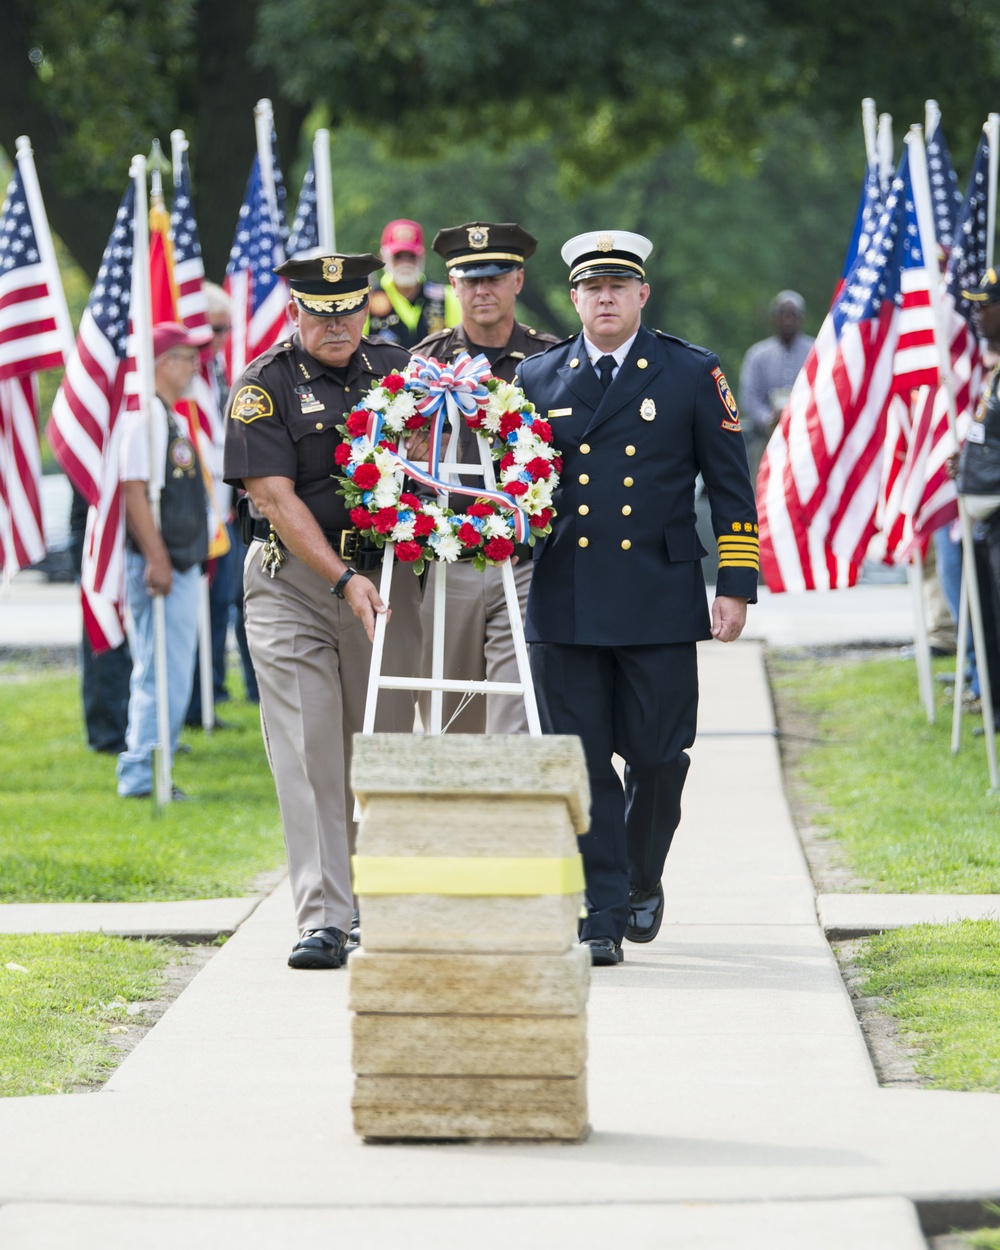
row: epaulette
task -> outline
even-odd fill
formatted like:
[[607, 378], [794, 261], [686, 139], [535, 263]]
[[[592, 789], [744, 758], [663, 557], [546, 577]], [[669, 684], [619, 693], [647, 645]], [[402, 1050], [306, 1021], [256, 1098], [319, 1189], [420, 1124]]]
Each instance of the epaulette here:
[[668, 334], [658, 329], [651, 331], [660, 338], [677, 343], [677, 344], [706, 356], [710, 356], [715, 354], [710, 350], [700, 346], [691, 343], [675, 335]]

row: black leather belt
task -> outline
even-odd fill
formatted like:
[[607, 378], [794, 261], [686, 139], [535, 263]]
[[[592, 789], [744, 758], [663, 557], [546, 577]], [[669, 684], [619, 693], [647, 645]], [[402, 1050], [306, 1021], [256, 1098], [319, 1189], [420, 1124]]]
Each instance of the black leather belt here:
[[[376, 544], [364, 541], [355, 527], [339, 530], [322, 532], [330, 545], [344, 561], [361, 571], [369, 571], [381, 565], [383, 552]], [[254, 540], [267, 541], [271, 531], [270, 522], [265, 518], [254, 518], [252, 522], [251, 535]], [[283, 550], [285, 545], [276, 534], [276, 541]]]

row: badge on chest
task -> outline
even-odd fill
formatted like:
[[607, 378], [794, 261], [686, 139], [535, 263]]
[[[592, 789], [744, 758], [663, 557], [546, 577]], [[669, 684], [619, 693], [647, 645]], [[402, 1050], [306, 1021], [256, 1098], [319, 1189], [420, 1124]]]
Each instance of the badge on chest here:
[[312, 383], [301, 383], [294, 388], [300, 402], [300, 411], [305, 414], [325, 411], [325, 405], [317, 400], [312, 388]]

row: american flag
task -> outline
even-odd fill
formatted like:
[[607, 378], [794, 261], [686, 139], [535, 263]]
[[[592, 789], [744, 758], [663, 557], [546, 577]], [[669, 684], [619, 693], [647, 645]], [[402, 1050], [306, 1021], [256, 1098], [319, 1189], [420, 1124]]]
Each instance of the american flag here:
[[[977, 152], [964, 202], [959, 192], [959, 212], [956, 224], [953, 189], [958, 184], [939, 125], [928, 144], [928, 159], [935, 224], [939, 244], [948, 256], [942, 291], [942, 325], [949, 341], [959, 429], [965, 429], [978, 396], [981, 376], [980, 348], [970, 320], [971, 309], [961, 297], [961, 289], [977, 283], [986, 266], [988, 147], [984, 136]], [[949, 426], [946, 388], [936, 384], [922, 386], [912, 394], [908, 417], [899, 419], [901, 431], [890, 460], [898, 467], [893, 492], [888, 495], [884, 511], [886, 562], [907, 562], [917, 542], [924, 547], [931, 533], [957, 517], [957, 491], [945, 463], [956, 448]]]
[[28, 203], [21, 170], [18, 165], [8, 188], [6, 200], [0, 212], [0, 568], [7, 574], [37, 562], [46, 554], [40, 499], [41, 464], [37, 428], [38, 408], [35, 373], [64, 364], [63, 337], [57, 318], [56, 300], [63, 300], [60, 276], [53, 265], [44, 261], [36, 231], [47, 228], [46, 222], [34, 223]]
[[224, 282], [232, 303], [232, 332], [226, 346], [228, 374], [234, 380], [240, 376], [248, 363], [275, 343], [288, 329], [287, 304], [288, 284], [274, 274], [273, 269], [283, 254], [262, 183], [259, 160], [255, 155]]
[[276, 134], [272, 128], [271, 135], [271, 163], [275, 194], [277, 218], [277, 228], [282, 244], [285, 256], [290, 254], [287, 247], [289, 236], [289, 230], [287, 222], [287, 192], [279, 158], [277, 138]]
[[304, 177], [299, 197], [295, 216], [287, 242], [287, 256], [292, 257], [299, 253], [319, 246], [319, 229], [315, 169], [315, 162], [311, 161]]
[[851, 238], [845, 257], [840, 279], [834, 295], [834, 304], [839, 297], [847, 279], [857, 262], [858, 256], [866, 251], [879, 220], [883, 206], [877, 165], [874, 161], [867, 164]]
[[90, 505], [81, 576], [85, 625], [94, 651], [117, 646], [124, 638], [118, 607], [122, 591], [124, 534], [123, 505], [119, 475], [120, 416], [125, 406], [125, 376], [130, 367], [128, 355], [135, 219], [135, 189], [131, 181], [123, 198], [77, 336], [76, 345], [53, 405], [46, 436], [63, 470]]
[[927, 272], [919, 245], [908, 175], [908, 162], [904, 155], [866, 253], [860, 254], [841, 292], [821, 328], [763, 458], [757, 486], [762, 572], [771, 591], [838, 588], [855, 584], [875, 523], [888, 402], [899, 384], [936, 375]]

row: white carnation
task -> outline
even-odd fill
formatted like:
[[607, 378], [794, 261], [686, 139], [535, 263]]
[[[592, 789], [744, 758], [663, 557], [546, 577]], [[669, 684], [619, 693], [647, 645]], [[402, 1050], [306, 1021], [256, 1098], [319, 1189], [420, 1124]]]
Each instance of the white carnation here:
[[369, 410], [384, 413], [389, 403], [390, 395], [381, 388], [374, 388], [367, 393], [362, 402], [363, 406]]
[[494, 515], [486, 519], [483, 532], [486, 538], [503, 537], [501, 538], [509, 537], [510, 533], [510, 525], [506, 517]]
[[393, 542], [399, 542], [411, 540], [414, 536], [415, 521], [411, 521], [398, 523], [393, 529], [391, 533], [391, 538]]
[[447, 563], [455, 562], [462, 553], [462, 544], [454, 533], [441, 534], [436, 532], [430, 538], [430, 545], [438, 559]]

